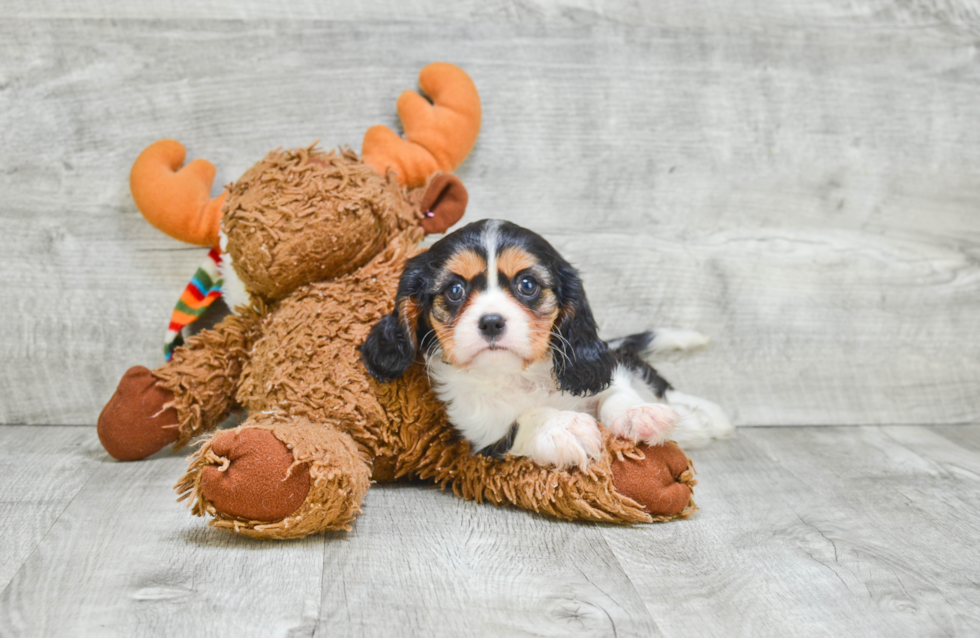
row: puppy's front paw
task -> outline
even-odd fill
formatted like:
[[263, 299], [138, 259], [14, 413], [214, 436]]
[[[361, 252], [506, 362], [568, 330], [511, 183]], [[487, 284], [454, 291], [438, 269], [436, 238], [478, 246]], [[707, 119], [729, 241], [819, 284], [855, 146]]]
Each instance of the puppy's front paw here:
[[602, 439], [595, 419], [588, 414], [571, 411], [561, 411], [549, 419], [535, 437], [531, 455], [532, 460], [541, 465], [550, 465], [561, 468], [576, 466], [585, 469], [591, 459], [596, 459], [601, 455]]
[[678, 415], [676, 411], [667, 405], [654, 403], [646, 403], [625, 410], [616, 416], [606, 425], [615, 436], [635, 443], [640, 442], [653, 446], [662, 444], [673, 429], [677, 421]]

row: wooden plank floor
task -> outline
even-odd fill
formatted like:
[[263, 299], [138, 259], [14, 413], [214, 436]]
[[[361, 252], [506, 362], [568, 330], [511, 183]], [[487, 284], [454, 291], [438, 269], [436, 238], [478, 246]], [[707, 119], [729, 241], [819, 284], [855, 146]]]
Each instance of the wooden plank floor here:
[[702, 479], [696, 495], [702, 510], [688, 521], [630, 528], [558, 522], [514, 510], [459, 501], [449, 493], [410, 485], [373, 488], [353, 531], [281, 543], [257, 542], [213, 530], [175, 503], [171, 487], [184, 465], [183, 457], [164, 453], [142, 463], [117, 464], [100, 451], [91, 427], [0, 426], [0, 632], [4, 636], [277, 636], [281, 635], [428, 636], [490, 635], [595, 636], [976, 635], [980, 630], [980, 550], [975, 541], [980, 524], [980, 425], [939, 427], [905, 426], [742, 428], [734, 438], [692, 453]]

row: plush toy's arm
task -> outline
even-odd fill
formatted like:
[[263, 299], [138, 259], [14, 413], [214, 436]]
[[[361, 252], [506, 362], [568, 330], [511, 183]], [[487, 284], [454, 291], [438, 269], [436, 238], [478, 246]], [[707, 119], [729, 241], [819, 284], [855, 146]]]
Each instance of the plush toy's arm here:
[[673, 442], [654, 447], [640, 446], [614, 437], [602, 427], [603, 445], [601, 457], [584, 469], [563, 470], [542, 467], [526, 458], [509, 456], [499, 460], [472, 453], [469, 443], [456, 436], [447, 422], [441, 405], [430, 390], [424, 368], [417, 365], [411, 367], [400, 380], [392, 383], [375, 383], [374, 387], [380, 399], [402, 424], [399, 430], [401, 453], [390, 459], [380, 456], [375, 460], [374, 479], [381, 482], [407, 477], [418, 477], [451, 487], [456, 495], [469, 500], [508, 504], [565, 519], [634, 523], [685, 517], [697, 509], [691, 499], [694, 481], [688, 458]]
[[186, 345], [175, 350], [171, 360], [152, 373], [161, 385], [175, 395], [172, 404], [176, 410], [179, 426], [179, 436], [175, 442], [175, 449], [180, 449], [192, 438], [219, 425], [236, 405], [235, 396], [238, 388], [243, 366], [250, 348], [259, 315], [251, 310], [244, 314], [228, 316], [212, 329], [203, 331], [189, 338]]
[[478, 502], [486, 500], [498, 505], [507, 504], [568, 520], [588, 520], [621, 524], [660, 521], [686, 517], [697, 509], [692, 500], [693, 471], [685, 454], [672, 442], [656, 447], [637, 446], [615, 438], [603, 429], [604, 443], [602, 457], [591, 464], [585, 471], [578, 469], [564, 470], [542, 467], [523, 457], [508, 456], [501, 460], [471, 454], [468, 444], [458, 440], [432, 444], [419, 461], [419, 467], [411, 474], [451, 487], [457, 496]]
[[187, 344], [175, 350], [172, 360], [152, 372], [142, 367], [131, 368], [124, 376], [115, 393], [103, 410], [98, 420], [98, 433], [104, 448], [118, 460], [140, 460], [171, 443], [179, 450], [195, 436], [213, 428], [226, 418], [235, 405], [235, 396], [242, 371], [260, 315], [258, 311], [250, 310], [241, 315], [231, 315], [211, 329], [203, 331], [188, 339]]

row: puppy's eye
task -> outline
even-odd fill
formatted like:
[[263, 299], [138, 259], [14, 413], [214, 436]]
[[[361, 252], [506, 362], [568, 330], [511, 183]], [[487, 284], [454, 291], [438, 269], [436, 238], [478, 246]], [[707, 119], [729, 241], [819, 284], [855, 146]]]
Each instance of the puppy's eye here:
[[524, 297], [532, 297], [538, 292], [539, 286], [535, 281], [527, 277], [523, 277], [518, 284], [518, 290]]
[[453, 284], [445, 293], [448, 300], [452, 302], [457, 302], [461, 301], [465, 293], [465, 289], [462, 284], [457, 282]]

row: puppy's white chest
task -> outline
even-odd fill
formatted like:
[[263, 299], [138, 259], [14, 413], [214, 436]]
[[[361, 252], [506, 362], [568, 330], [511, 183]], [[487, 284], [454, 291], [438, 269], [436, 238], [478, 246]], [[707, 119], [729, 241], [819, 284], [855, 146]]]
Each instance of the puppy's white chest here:
[[476, 369], [460, 369], [439, 360], [431, 360], [429, 370], [435, 392], [446, 405], [447, 413], [453, 426], [478, 449], [495, 443], [508, 434], [511, 427], [521, 415], [533, 408], [552, 407], [562, 410], [583, 410], [590, 401], [557, 391], [550, 361], [536, 363], [526, 367], [489, 366]]

